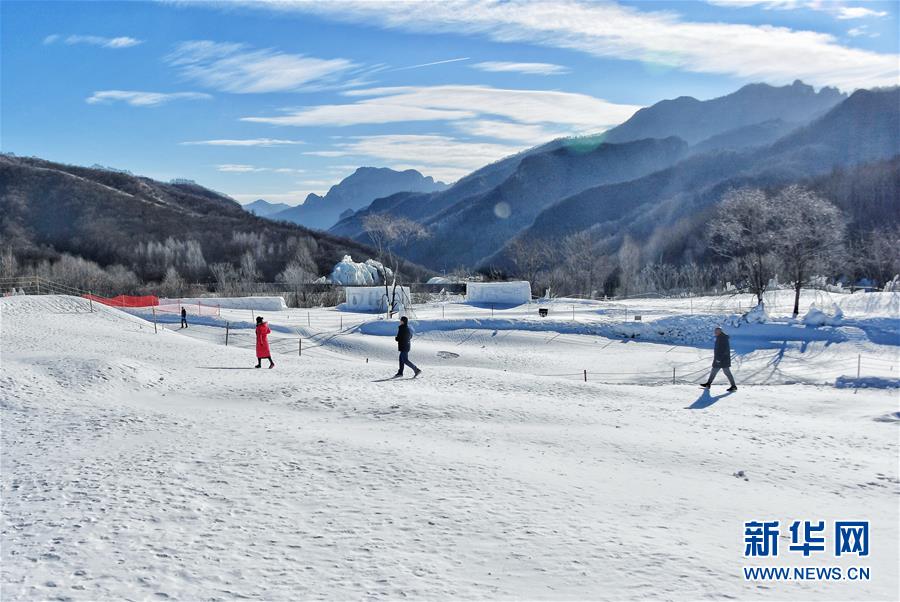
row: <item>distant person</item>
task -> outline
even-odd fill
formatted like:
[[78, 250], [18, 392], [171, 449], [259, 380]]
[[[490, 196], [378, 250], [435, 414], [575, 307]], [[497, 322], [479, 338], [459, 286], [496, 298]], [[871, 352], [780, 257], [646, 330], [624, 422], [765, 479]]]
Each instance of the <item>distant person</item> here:
[[726, 391], [733, 392], [738, 390], [730, 370], [731, 362], [731, 353], [729, 340], [729, 336], [723, 332], [719, 326], [714, 329], [715, 337], [714, 357], [713, 362], [712, 369], [707, 382], [701, 384], [700, 386], [704, 388], [709, 389], [719, 371], [722, 370], [730, 382], [730, 386]]
[[187, 314], [186, 309], [182, 306], [181, 313], [181, 328], [186, 328], [188, 327], [187, 318]]
[[272, 332], [268, 325], [261, 316], [256, 317], [256, 325], [255, 329], [256, 335], [256, 353], [258, 360], [255, 368], [261, 368], [261, 359], [268, 359], [270, 364], [269, 367], [270, 369], [275, 367], [275, 363], [272, 361], [271, 354], [267, 337]]
[[403, 376], [405, 366], [408, 366], [414, 370], [414, 379], [422, 372], [409, 360], [408, 355], [411, 349], [411, 341], [413, 334], [413, 330], [409, 327], [407, 316], [401, 317], [397, 335], [394, 339], [398, 342], [399, 356], [399, 369], [394, 378], [398, 378]]

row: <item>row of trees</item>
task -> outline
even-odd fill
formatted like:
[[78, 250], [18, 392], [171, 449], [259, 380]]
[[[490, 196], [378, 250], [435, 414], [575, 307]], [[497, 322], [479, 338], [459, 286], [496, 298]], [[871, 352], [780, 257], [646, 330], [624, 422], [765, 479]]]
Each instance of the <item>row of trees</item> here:
[[777, 278], [792, 283], [795, 293], [794, 313], [799, 313], [799, 291], [817, 275], [854, 283], [864, 279], [881, 287], [900, 272], [900, 226], [888, 225], [874, 228], [847, 230], [848, 218], [839, 208], [821, 196], [795, 184], [773, 193], [751, 188], [733, 190], [725, 194], [709, 221], [692, 232], [702, 250], [697, 259], [678, 264], [656, 261], [645, 256], [653, 246], [639, 241], [626, 234], [614, 238], [600, 238], [591, 230], [581, 231], [553, 245], [545, 241], [516, 239], [506, 249], [511, 268], [505, 273], [495, 272], [487, 275], [494, 277], [518, 277], [532, 282], [534, 294], [541, 294], [548, 288], [556, 294], [591, 297], [653, 293], [667, 294], [698, 293], [724, 289], [727, 283], [733, 283], [738, 289], [752, 292], [761, 300], [769, 284]]

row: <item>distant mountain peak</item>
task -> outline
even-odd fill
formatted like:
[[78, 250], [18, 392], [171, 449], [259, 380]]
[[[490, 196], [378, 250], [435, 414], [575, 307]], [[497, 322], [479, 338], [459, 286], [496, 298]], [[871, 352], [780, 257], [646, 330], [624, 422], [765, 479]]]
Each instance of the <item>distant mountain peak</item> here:
[[687, 96], [662, 101], [640, 110], [626, 122], [607, 132], [606, 141], [618, 143], [647, 138], [664, 138], [670, 136], [678, 136], [692, 145], [732, 130], [777, 119], [788, 123], [805, 124], [820, 116], [847, 97], [836, 88], [824, 87], [818, 91], [797, 79], [789, 86], [774, 86], [764, 83], [750, 83], [727, 95], [704, 101]]
[[325, 230], [336, 224], [347, 211], [355, 212], [366, 207], [376, 199], [392, 195], [399, 192], [434, 192], [446, 189], [446, 185], [413, 169], [399, 171], [384, 167], [361, 166], [340, 182], [332, 186], [324, 196], [313, 193], [309, 194], [302, 205], [286, 209], [270, 216], [273, 219], [289, 221], [312, 228]]

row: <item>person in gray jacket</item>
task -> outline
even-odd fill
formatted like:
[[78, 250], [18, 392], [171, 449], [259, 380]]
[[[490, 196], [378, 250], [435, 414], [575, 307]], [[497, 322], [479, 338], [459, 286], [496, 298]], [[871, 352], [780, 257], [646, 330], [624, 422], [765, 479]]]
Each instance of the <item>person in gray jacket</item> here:
[[731, 363], [731, 353], [729, 340], [729, 336], [723, 332], [720, 327], [715, 327], [715, 337], [714, 358], [711, 372], [706, 383], [701, 383], [701, 387], [709, 389], [719, 371], [722, 370], [730, 382], [729, 392], [737, 391], [737, 387], [730, 369]]

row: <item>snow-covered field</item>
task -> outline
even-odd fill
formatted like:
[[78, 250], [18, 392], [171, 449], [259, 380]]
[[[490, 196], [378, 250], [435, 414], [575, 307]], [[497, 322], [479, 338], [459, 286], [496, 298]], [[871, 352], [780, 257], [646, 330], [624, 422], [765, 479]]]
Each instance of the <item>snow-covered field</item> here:
[[[396, 370], [395, 321], [330, 309], [269, 311], [277, 369], [254, 370], [251, 323], [258, 311], [222, 308], [220, 317], [193, 317], [190, 328], [179, 331], [174, 315], [155, 326], [141, 317], [69, 297], [13, 297], [0, 300], [2, 439], [2, 599], [430, 599], [898, 599], [898, 493], [898, 389], [855, 387], [898, 382], [899, 295], [835, 295], [832, 300], [812, 291], [804, 295], [802, 316], [813, 301], [829, 315], [836, 301], [844, 318], [817, 328], [789, 320], [789, 294], [780, 292], [770, 322], [747, 324], [736, 316], [753, 305], [749, 297], [630, 301], [625, 304], [557, 300], [542, 319], [536, 305], [507, 309], [440, 303], [416, 308], [412, 359], [426, 371], [419, 379], [387, 380]], [[862, 558], [787, 553], [791, 520], [870, 520], [870, 556]], [[741, 566], [870, 566], [871, 581], [744, 582]], [[697, 388], [711, 361], [711, 327], [721, 323], [732, 336], [739, 393], [727, 395], [722, 375], [710, 395]], [[744, 558], [744, 521], [781, 520], [780, 556], [775, 560]]]

